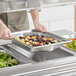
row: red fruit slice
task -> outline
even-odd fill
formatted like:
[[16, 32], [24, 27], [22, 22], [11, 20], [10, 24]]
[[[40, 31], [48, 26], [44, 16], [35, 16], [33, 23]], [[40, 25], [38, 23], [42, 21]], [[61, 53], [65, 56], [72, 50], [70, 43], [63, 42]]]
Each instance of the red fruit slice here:
[[48, 41], [49, 43], [49, 40], [45, 40]]
[[37, 45], [40, 46], [40, 44]]
[[41, 38], [41, 42], [43, 39], [44, 38]]

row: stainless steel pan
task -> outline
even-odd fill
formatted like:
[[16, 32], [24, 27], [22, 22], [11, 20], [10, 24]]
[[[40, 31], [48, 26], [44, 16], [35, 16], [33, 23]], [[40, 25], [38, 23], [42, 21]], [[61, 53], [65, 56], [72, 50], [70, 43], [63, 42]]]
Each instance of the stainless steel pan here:
[[[16, 34], [15, 35], [15, 36], [19, 36], [32, 35], [34, 34], [43, 35], [47, 37], [50, 37], [59, 41], [58, 43], [55, 43], [47, 45], [42, 46], [32, 47], [20, 42], [21, 41], [15, 40], [17, 39], [12, 38], [12, 43], [17, 45], [21, 47], [26, 49], [27, 50], [33, 52], [40, 51], [54, 51], [52, 50], [56, 48], [59, 47], [60, 44], [67, 42], [69, 42], [69, 40], [56, 35], [48, 32], [44, 33], [41, 32], [36, 30], [29, 30], [31, 31], [27, 31], [20, 33], [20, 32]], [[51, 50], [50, 50], [50, 49], [51, 49]]]

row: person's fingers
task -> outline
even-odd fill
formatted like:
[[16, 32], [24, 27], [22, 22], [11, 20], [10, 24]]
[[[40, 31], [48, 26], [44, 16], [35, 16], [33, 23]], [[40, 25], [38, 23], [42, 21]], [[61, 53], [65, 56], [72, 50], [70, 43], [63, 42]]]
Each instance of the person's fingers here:
[[2, 37], [3, 39], [8, 40], [9, 37], [7, 32], [3, 34]]
[[38, 30], [42, 32], [46, 32], [47, 31], [45, 26], [44, 26], [40, 24], [38, 25], [40, 26], [35, 29]]
[[42, 32], [45, 32], [42, 27], [37, 28], [35, 29], [38, 30]]
[[46, 30], [45, 26], [42, 26], [43, 32], [46, 32]]
[[11, 37], [11, 33], [8, 29], [7, 31], [4, 31], [2, 35], [2, 38], [6, 40], [7, 40]]
[[10, 30], [8, 33], [9, 38], [12, 37], [11, 32]]
[[2, 35], [2, 39], [7, 40], [6, 36], [4, 35]]
[[40, 28], [41, 32], [46, 32], [46, 30], [45, 26], [41, 25], [40, 24]]
[[42, 32], [43, 32], [43, 31], [42, 27], [39, 27], [38, 30]]

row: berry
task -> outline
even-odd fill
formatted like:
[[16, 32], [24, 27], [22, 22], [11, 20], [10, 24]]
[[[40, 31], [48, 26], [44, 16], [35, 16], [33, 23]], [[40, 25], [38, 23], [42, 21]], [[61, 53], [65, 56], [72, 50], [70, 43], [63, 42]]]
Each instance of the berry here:
[[37, 45], [40, 46], [40, 43]]
[[45, 42], [45, 40], [42, 41]]
[[37, 44], [33, 44], [33, 46], [37, 46]]
[[40, 36], [43, 38], [44, 36], [45, 35]]
[[47, 42], [46, 40], [46, 44], [49, 44], [48, 40]]

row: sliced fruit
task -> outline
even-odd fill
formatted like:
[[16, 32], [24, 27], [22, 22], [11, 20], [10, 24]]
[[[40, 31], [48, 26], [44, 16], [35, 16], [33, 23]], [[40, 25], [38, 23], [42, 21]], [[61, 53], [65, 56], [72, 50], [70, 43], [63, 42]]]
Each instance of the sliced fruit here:
[[33, 42], [33, 44], [37, 44], [37, 42]]
[[30, 38], [35, 39], [36, 39], [36, 36], [33, 36]]
[[33, 42], [31, 39], [29, 42]]
[[25, 40], [25, 42], [28, 42], [29, 41], [26, 37]]
[[19, 37], [15, 37], [16, 40], [20, 40], [20, 38]]
[[45, 44], [41, 43], [39, 44], [42, 46]]
[[47, 40], [47, 38], [43, 38], [43, 40]]
[[29, 36], [25, 37], [28, 39], [31, 39], [31, 37]]
[[47, 39], [52, 41], [53, 39], [54, 38], [49, 38]]
[[30, 45], [30, 43], [29, 42], [25, 42], [26, 45]]
[[23, 40], [19, 40], [20, 42], [25, 43]]
[[55, 40], [52, 42], [59, 43], [57, 42], [59, 41]]

